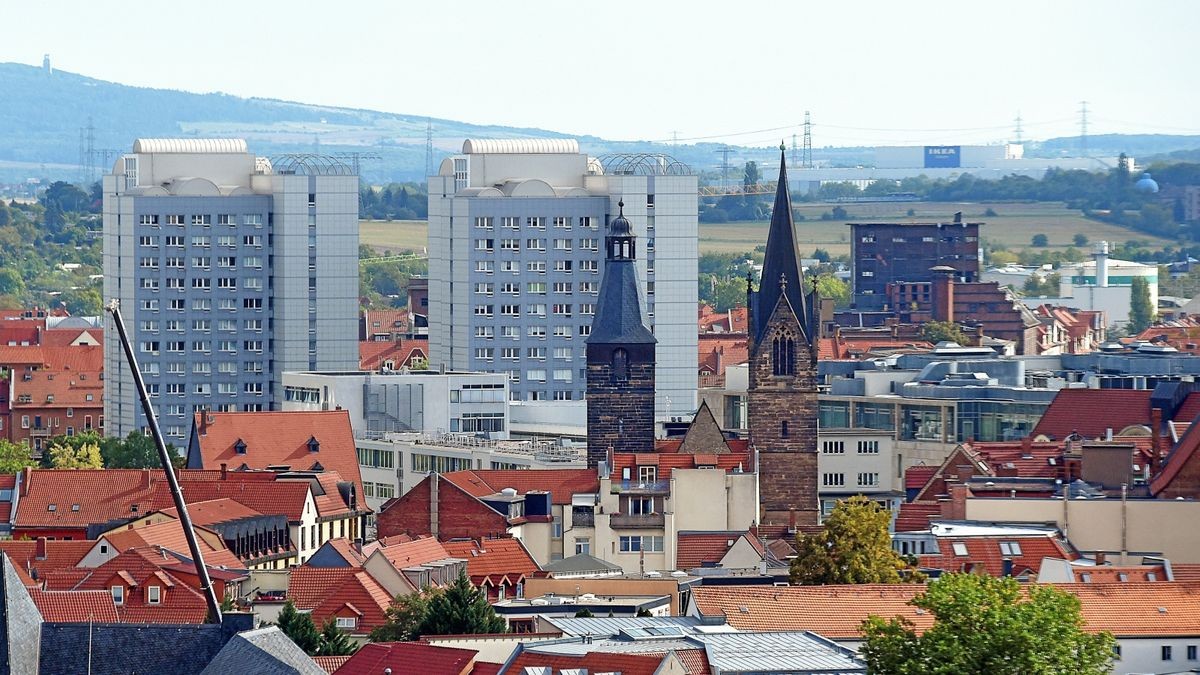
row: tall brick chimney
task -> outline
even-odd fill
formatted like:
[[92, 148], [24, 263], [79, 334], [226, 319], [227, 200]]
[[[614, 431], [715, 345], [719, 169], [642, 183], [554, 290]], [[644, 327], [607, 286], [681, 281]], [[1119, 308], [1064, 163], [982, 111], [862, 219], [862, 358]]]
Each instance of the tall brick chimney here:
[[930, 269], [933, 273], [932, 288], [932, 314], [935, 321], [953, 322], [955, 320], [954, 313], [954, 275], [958, 272], [949, 266], [937, 266]]
[[1150, 464], [1152, 476], [1157, 474], [1162, 468], [1162, 457], [1160, 447], [1160, 438], [1163, 416], [1161, 408], [1155, 407], [1151, 411], [1151, 457]]
[[47, 557], [47, 539], [44, 537], [37, 537], [35, 545], [35, 560], [45, 560]]

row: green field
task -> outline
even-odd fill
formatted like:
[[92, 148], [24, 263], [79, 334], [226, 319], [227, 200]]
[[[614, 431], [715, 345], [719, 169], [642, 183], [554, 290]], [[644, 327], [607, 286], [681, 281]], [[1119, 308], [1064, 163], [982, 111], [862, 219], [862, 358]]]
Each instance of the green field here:
[[[799, 246], [803, 255], [821, 247], [834, 256], [849, 254], [849, 222], [951, 221], [955, 212], [962, 211], [966, 220], [984, 222], [981, 233], [982, 238], [1016, 249], [1028, 248], [1034, 234], [1046, 234], [1052, 249], [1070, 247], [1075, 234], [1082, 233], [1092, 242], [1103, 240], [1119, 243], [1132, 239], [1147, 241], [1152, 248], [1160, 248], [1175, 242], [1113, 225], [1086, 219], [1077, 211], [1052, 203], [985, 204], [972, 203], [915, 202], [911, 203], [862, 203], [842, 204], [849, 214], [848, 219], [833, 221], [820, 220], [821, 214], [829, 211], [837, 204], [823, 203], [806, 203], [797, 205], [797, 212], [805, 216], [806, 220], [797, 222]], [[423, 252], [426, 242], [426, 221], [360, 221], [360, 241], [381, 253], [410, 251]], [[734, 253], [749, 251], [765, 243], [768, 223], [764, 222], [733, 222], [720, 224], [701, 223], [699, 227], [699, 247], [701, 253], [717, 252]], [[987, 208], [994, 209], [996, 216], [983, 216]], [[916, 213], [912, 216], [906, 215], [909, 208]]]

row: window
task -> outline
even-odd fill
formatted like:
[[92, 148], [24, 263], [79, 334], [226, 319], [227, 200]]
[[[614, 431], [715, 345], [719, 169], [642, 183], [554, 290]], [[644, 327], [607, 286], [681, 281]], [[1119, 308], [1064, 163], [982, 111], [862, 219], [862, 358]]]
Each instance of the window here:
[[491, 252], [494, 248], [494, 240], [489, 238], [484, 239], [475, 239], [475, 251], [484, 251]]
[[165, 236], [164, 241], [165, 245], [169, 247], [184, 247], [184, 237], [176, 235], [171, 236]]
[[1022, 554], [1019, 542], [1011, 541], [1013, 542], [1000, 542], [1000, 547], [1002, 555], [1011, 555], [1020, 556]]
[[585, 316], [593, 316], [595, 313], [595, 303], [581, 303], [579, 306], [579, 314]]
[[1194, 661], [1198, 659], [1197, 649], [1197, 645], [1188, 645], [1186, 648], [1186, 658], [1190, 661]]
[[243, 224], [250, 226], [262, 226], [262, 216], [259, 214], [247, 214], [243, 216]]
[[579, 287], [579, 292], [583, 293], [587, 293], [594, 294], [598, 293], [598, 282], [580, 282]]
[[662, 552], [663, 548], [663, 536], [651, 536], [621, 536], [619, 539], [620, 552]]
[[244, 246], [255, 247], [262, 247], [262, 235], [247, 235], [243, 236], [242, 243]]
[[502, 217], [502, 227], [515, 230], [520, 228], [520, 217], [513, 217]]
[[543, 360], [546, 358], [546, 347], [531, 347], [527, 349], [526, 357], [530, 359]]
[[772, 345], [772, 360], [773, 375], [778, 376], [786, 376], [795, 374], [795, 349], [794, 340], [790, 337], [779, 336], [774, 338]]
[[568, 347], [555, 347], [553, 350], [553, 358], [559, 360], [571, 360], [573, 356], [572, 348]]
[[[501, 305], [501, 315], [506, 316], [520, 316], [520, 305], [510, 304]], [[516, 335], [512, 336], [516, 338]]]
[[181, 226], [185, 225], [185, 219], [183, 215], [179, 214], [170, 214], [166, 216], [166, 221], [168, 225], [177, 225]]
[[492, 339], [494, 335], [494, 327], [489, 325], [490, 326], [475, 326], [475, 337], [483, 339]]
[[484, 305], [474, 305], [474, 314], [477, 316], [482, 316], [489, 317], [493, 316], [494, 309], [494, 305]]
[[493, 359], [494, 349], [492, 348], [475, 348], [475, 358], [479, 360], [491, 361]]
[[826, 440], [822, 442], [822, 454], [844, 454], [845, 450], [843, 441], [836, 441]]
[[586, 238], [580, 240], [580, 248], [584, 250], [594, 251], [598, 250], [598, 238]]
[[577, 537], [575, 540], [575, 555], [584, 554], [590, 554], [590, 537]]
[[879, 454], [880, 451], [879, 440], [859, 440], [857, 443], [857, 448], [858, 454]]
[[530, 238], [526, 240], [526, 248], [530, 250], [539, 251], [545, 251], [546, 248], [545, 239], [539, 238]]
[[111, 592], [114, 604], [119, 606], [123, 605], [124, 595], [124, 587], [119, 585], [111, 587]]
[[546, 330], [545, 326], [538, 325], [536, 326], [529, 326], [527, 332], [528, 337], [542, 339], [546, 337]]
[[874, 487], [879, 485], [879, 472], [860, 472], [857, 477], [858, 479], [858, 485], [862, 487]]
[[541, 217], [528, 217], [526, 220], [526, 226], [533, 228], [545, 228], [545, 219]]
[[572, 250], [572, 243], [570, 239], [561, 239], [557, 238], [553, 240], [553, 247], [555, 250], [570, 251]]
[[543, 369], [532, 369], [527, 372], [527, 379], [531, 381], [540, 382], [546, 382], [546, 371]]
[[142, 215], [140, 218], [140, 224], [145, 225], [152, 225], [156, 226], [159, 225], [159, 219], [158, 215]]
[[476, 283], [474, 286], [474, 291], [476, 295], [482, 295], [491, 296], [494, 292], [494, 285], [491, 283]]
[[493, 217], [475, 217], [475, 227], [480, 229], [493, 230]]
[[528, 304], [526, 313], [529, 315], [542, 317], [546, 316], [546, 304]]
[[147, 603], [153, 605], [161, 604], [161, 587], [157, 586], [149, 586], [147, 589]]
[[657, 466], [638, 466], [638, 478], [640, 482], [653, 482], [657, 480]]
[[966, 544], [963, 542], [953, 542], [952, 545], [953, 552], [955, 556], [967, 556], [968, 552]]
[[476, 261], [476, 272], [490, 274], [494, 272], [493, 261], [488, 260], [488, 261], [479, 260], [481, 261]]
[[216, 239], [216, 245], [219, 247], [233, 248], [237, 246], [236, 237], [231, 235], [219, 235]]
[[528, 282], [526, 285], [526, 292], [538, 295], [545, 295], [547, 287], [546, 282]]
[[566, 260], [559, 260], [554, 262], [554, 269], [556, 272], [571, 273], [572, 271], [572, 261]]
[[571, 325], [556, 325], [553, 329], [553, 335], [556, 337], [561, 337], [567, 339], [573, 338]]
[[357, 620], [356, 617], [336, 617], [336, 627], [340, 629], [355, 629]]
[[842, 473], [824, 473], [822, 479], [822, 485], [828, 487], [839, 487], [845, 485], [845, 475]]
[[[515, 326], [501, 326], [501, 337], [504, 338], [519, 339], [520, 335], [519, 327]], [[517, 307], [518, 309], [512, 313], [514, 315], [519, 314], [519, 306], [501, 306], [504, 307]]]
[[520, 250], [520, 239], [509, 238], [507, 239], [501, 239], [500, 248], [501, 250], [518, 251]]
[[557, 369], [553, 370], [553, 378], [555, 381], [571, 383], [572, 382], [573, 376], [573, 370], [568, 368], [569, 369]]
[[1169, 661], [1173, 659], [1172, 650], [1172, 646], [1168, 645], [1163, 645], [1161, 648], [1161, 660], [1165, 661]]
[[501, 359], [510, 360], [517, 360], [520, 356], [520, 348], [516, 347], [503, 347], [501, 350]]
[[546, 270], [546, 265], [545, 261], [531, 261], [527, 263], [527, 271], [531, 273], [545, 274]]

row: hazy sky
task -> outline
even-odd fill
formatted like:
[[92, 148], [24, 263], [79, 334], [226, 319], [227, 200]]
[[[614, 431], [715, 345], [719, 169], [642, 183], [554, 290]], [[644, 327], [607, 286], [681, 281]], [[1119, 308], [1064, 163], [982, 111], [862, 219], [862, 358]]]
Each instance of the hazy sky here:
[[1200, 23], [1200, 2], [1135, 0], [890, 2], [675, 2], [610, 0], [603, 2], [482, 2], [455, 0], [380, 3], [246, 0], [81, 2], [5, 2], [0, 60], [37, 64], [48, 51], [56, 68], [133, 85], [256, 96], [629, 139], [701, 138], [752, 145], [772, 143], [799, 130], [806, 109], [812, 112], [815, 145], [990, 142], [1012, 138], [1014, 117], [1021, 113], [1027, 139], [1078, 134], [1080, 100], [1089, 101], [1089, 132], [1200, 133], [1200, 47], [1194, 34]]

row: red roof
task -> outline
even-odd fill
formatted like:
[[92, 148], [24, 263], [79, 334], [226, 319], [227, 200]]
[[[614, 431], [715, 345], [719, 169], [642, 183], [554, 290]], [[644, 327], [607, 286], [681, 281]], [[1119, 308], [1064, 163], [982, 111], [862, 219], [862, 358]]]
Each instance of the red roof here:
[[287, 599], [291, 600], [297, 609], [304, 610], [310, 610], [318, 606], [325, 596], [359, 570], [351, 567], [329, 568], [319, 568], [303, 565], [294, 569], [290, 572], [287, 593]]
[[[187, 504], [188, 515], [194, 525], [203, 526], [224, 523], [245, 518], [262, 516], [263, 514], [232, 499], [225, 498], [196, 502]], [[173, 507], [161, 510], [165, 514], [177, 519], [177, 509]]]
[[645, 653], [632, 654], [628, 653], [592, 651], [581, 655], [554, 653], [541, 653], [530, 650], [537, 648], [535, 644], [523, 651], [512, 660], [504, 672], [515, 674], [524, 673], [526, 668], [551, 668], [551, 675], [559, 675], [565, 670], [586, 669], [586, 672], [607, 673], [619, 673], [623, 675], [655, 675], [666, 657], [664, 653], [653, 654]]
[[934, 346], [928, 341], [910, 338], [898, 338], [870, 336], [838, 335], [840, 336], [818, 339], [818, 358], [824, 360], [853, 360], [880, 353], [930, 351]]
[[484, 579], [508, 576], [515, 578], [532, 575], [542, 570], [520, 540], [515, 538], [496, 538], [483, 540], [453, 541], [443, 543], [444, 550], [452, 557], [465, 559], [467, 563], [467, 573], [473, 583], [480, 584]]
[[[1003, 561], [1006, 557], [1013, 562], [1013, 575], [1022, 576], [1028, 573], [1035, 578], [1045, 557], [1070, 560], [1078, 557], [1056, 538], [1048, 536], [1011, 536], [997, 535], [956, 538], [947, 536], [938, 538], [940, 554], [918, 555], [919, 567], [954, 572], [978, 570], [997, 577], [1005, 575]], [[1018, 546], [1019, 554], [1004, 554], [1001, 549], [1001, 543]], [[967, 555], [956, 555], [954, 547], [960, 544], [966, 547]]]
[[541, 469], [537, 470], [469, 470], [446, 473], [441, 476], [476, 498], [496, 494], [506, 488], [513, 488], [520, 494], [541, 491], [551, 492], [552, 504], [563, 505], [571, 504], [573, 494], [596, 494], [599, 490], [599, 479], [596, 469]]
[[75, 591], [46, 591], [35, 588], [29, 590], [30, 595], [42, 616], [44, 621], [59, 623], [81, 623], [85, 622], [108, 623], [116, 623], [120, 621], [111, 591], [105, 590]]
[[702, 567], [707, 563], [711, 566], [721, 561], [728, 552], [747, 533], [723, 531], [719, 532], [680, 532], [677, 536], [677, 563], [676, 567], [683, 570]]
[[919, 465], [921, 466], [912, 466], [905, 470], [905, 489], [919, 489], [925, 486], [929, 479], [933, 477], [937, 472], [939, 467], [935, 466]]
[[691, 469], [706, 466], [714, 466], [718, 469], [728, 472], [740, 468], [745, 471], [752, 471], [750, 454], [745, 452], [736, 452], [716, 454], [660, 453], [613, 453], [614, 476], [621, 476], [623, 468], [631, 468], [631, 475], [636, 475], [636, 467], [644, 464], [657, 465], [657, 480], [670, 480], [672, 469]]
[[1151, 390], [1099, 389], [1062, 389], [1057, 394], [1033, 430], [1032, 435], [1045, 435], [1053, 439], [1060, 440], [1075, 432], [1088, 439], [1103, 438], [1110, 429], [1116, 434], [1126, 427], [1137, 425], [1149, 425], [1151, 421], [1150, 406]]
[[367, 571], [351, 569], [352, 573], [343, 579], [340, 583], [330, 587], [319, 603], [312, 609], [311, 618], [316, 626], [322, 626], [332, 616], [355, 618], [356, 626], [348, 632], [355, 634], [366, 634], [387, 622], [386, 611], [392, 602], [392, 596]]
[[336, 671], [337, 675], [378, 675], [388, 668], [393, 675], [463, 675], [471, 672], [472, 665], [477, 654], [476, 650], [435, 646], [417, 642], [392, 642], [388, 643], [367, 643]]
[[428, 534], [408, 541], [390, 542], [373, 542], [364, 547], [364, 553], [368, 557], [378, 549], [397, 570], [424, 565], [435, 561], [448, 559], [453, 557], [436, 538]]
[[704, 375], [723, 375], [727, 366], [741, 364], [747, 362], [749, 356], [748, 347], [748, 339], [746, 334], [734, 335], [718, 333], [699, 334], [698, 349], [698, 362], [699, 372]]
[[405, 340], [403, 341], [364, 341], [359, 343], [360, 369], [367, 371], [379, 371], [388, 361], [392, 364], [391, 369], [397, 370], [405, 365], [411, 367], [418, 361], [427, 359], [427, 340]]
[[[165, 522], [153, 524], [145, 524], [139, 527], [110, 531], [102, 536], [117, 550], [124, 551], [133, 548], [160, 547], [169, 551], [190, 557], [190, 549], [180, 521], [173, 519]], [[196, 524], [197, 536], [206, 567], [225, 567], [242, 570], [245, 566], [239, 558], [225, 546], [224, 542], [217, 533]]]
[[[349, 414], [346, 410], [324, 411], [212, 412], [195, 414], [188, 459], [189, 468], [218, 469], [222, 463], [232, 468], [245, 465], [252, 469], [265, 469], [269, 466], [288, 466], [297, 471], [319, 470], [335, 472], [356, 484], [358, 496], [363, 494], [361, 477]], [[241, 455], [237, 448], [240, 441], [246, 447]], [[316, 440], [315, 453], [310, 443]]]
[[735, 307], [726, 312], [716, 312], [710, 305], [701, 305], [698, 311], [698, 327], [700, 335], [715, 333], [747, 333], [747, 324], [748, 312], [746, 307]]
[[1188, 423], [1194, 421], [1200, 414], [1200, 392], [1189, 393], [1174, 415], [1174, 421]]
[[[121, 554], [92, 570], [81, 580], [68, 587], [74, 577], [67, 575], [49, 575], [46, 581], [47, 588], [53, 590], [101, 590], [111, 592], [113, 586], [119, 585], [124, 587], [123, 603], [116, 609], [122, 621], [130, 623], [175, 623], [184, 624], [203, 623], [207, 616], [207, 604], [200, 592], [160, 568], [161, 557], [145, 549], [134, 549]], [[151, 605], [148, 588], [157, 586], [161, 593], [159, 603]]]
[[928, 530], [930, 526], [930, 520], [941, 517], [941, 506], [936, 502], [904, 502], [900, 506], [894, 526], [894, 532], [916, 532]]
[[343, 655], [341, 656], [315, 656], [311, 657], [316, 664], [328, 673], [333, 673], [347, 661], [352, 657], [349, 655]]
[[[0, 552], [5, 553], [18, 571], [28, 575], [35, 569], [40, 579], [52, 571], [75, 568], [79, 563], [95, 545], [96, 541], [80, 540], [43, 540], [38, 541], [28, 540], [0, 540]], [[39, 556], [39, 546], [43, 550]]]
[[[13, 409], [26, 408], [90, 408], [103, 409], [103, 400], [104, 383], [99, 369], [88, 371], [65, 371], [44, 369], [22, 374], [22, 376], [13, 378], [10, 404]], [[28, 402], [22, 402], [22, 397], [28, 397]]]

